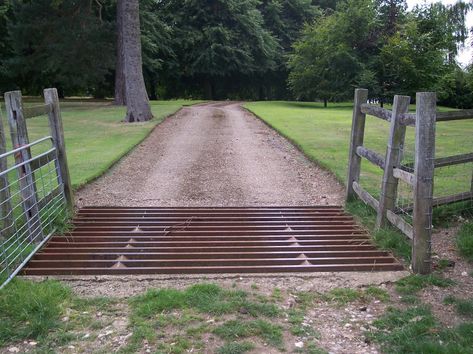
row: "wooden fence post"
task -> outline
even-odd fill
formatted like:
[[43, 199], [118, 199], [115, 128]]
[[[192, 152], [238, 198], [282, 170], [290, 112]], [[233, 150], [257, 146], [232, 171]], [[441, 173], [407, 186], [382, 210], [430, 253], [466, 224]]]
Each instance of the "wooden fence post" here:
[[431, 272], [431, 244], [432, 222], [432, 207], [434, 175], [435, 141], [436, 111], [436, 93], [432, 92], [419, 92], [416, 96], [416, 119], [415, 132], [416, 136], [415, 141], [415, 160], [414, 169], [415, 179], [414, 190], [413, 233], [412, 266], [414, 273], [427, 274]]
[[[33, 174], [30, 163], [26, 163], [17, 169], [18, 179], [23, 208], [26, 219], [30, 240], [43, 239], [43, 232], [37, 202], [37, 198], [34, 174]], [[5, 102], [8, 120], [10, 128], [12, 144], [14, 149], [29, 144], [26, 122], [23, 115], [22, 96], [20, 91], [14, 91], [5, 93]], [[30, 149], [22, 149], [19, 153], [15, 154], [15, 160], [18, 165], [31, 159], [31, 154]]]
[[54, 144], [57, 151], [58, 160], [58, 168], [64, 188], [64, 191], [68, 209], [72, 213], [74, 209], [74, 203], [72, 186], [68, 166], [66, 150], [65, 146], [64, 133], [58, 95], [56, 88], [50, 88], [44, 90], [45, 103], [51, 105], [51, 109], [48, 115], [51, 135], [53, 138]]
[[[13, 223], [13, 214], [11, 202], [11, 196], [8, 178], [8, 175], [3, 175], [0, 179], [0, 216], [3, 222], [2, 236], [0, 234], [0, 241], [4, 240], [11, 235], [12, 231]], [[0, 155], [7, 152], [7, 148], [6, 137], [4, 129], [1, 107], [0, 108]], [[8, 168], [7, 161], [7, 157], [3, 158], [0, 158], [0, 171], [4, 171]]]
[[359, 88], [355, 90], [352, 124], [349, 158], [347, 182], [346, 200], [348, 201], [354, 198], [356, 194], [353, 188], [353, 182], [359, 182], [361, 162], [361, 157], [356, 154], [357, 147], [363, 145], [366, 115], [361, 112], [361, 105], [367, 103], [368, 95], [368, 90]]
[[377, 215], [376, 227], [379, 228], [386, 223], [386, 216], [387, 210], [394, 210], [396, 200], [398, 184], [398, 179], [393, 176], [394, 168], [398, 167], [402, 159], [405, 138], [406, 130], [406, 126], [402, 125], [401, 122], [402, 114], [407, 113], [409, 108], [410, 100], [410, 96], [402, 96], [396, 95], [394, 98], [391, 120], [389, 138], [386, 152], [384, 172], [382, 181], [378, 212]]

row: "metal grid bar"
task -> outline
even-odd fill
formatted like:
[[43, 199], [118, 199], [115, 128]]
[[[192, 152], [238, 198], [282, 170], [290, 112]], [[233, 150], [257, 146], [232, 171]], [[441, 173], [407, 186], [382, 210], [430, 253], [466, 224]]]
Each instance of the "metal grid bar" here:
[[67, 236], [53, 237], [43, 249], [33, 257], [22, 273], [29, 275], [80, 275], [231, 273], [304, 272], [335, 271], [363, 271], [402, 270], [402, 265], [388, 253], [377, 249], [370, 241], [370, 236], [361, 228], [339, 207], [287, 207], [233, 208], [83, 208], [74, 220], [74, 229]]

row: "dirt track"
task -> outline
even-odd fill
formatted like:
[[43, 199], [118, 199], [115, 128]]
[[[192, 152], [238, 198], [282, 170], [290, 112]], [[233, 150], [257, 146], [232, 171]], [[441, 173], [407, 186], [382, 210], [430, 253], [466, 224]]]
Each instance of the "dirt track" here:
[[199, 206], [308, 205], [342, 204], [343, 189], [331, 174], [314, 165], [287, 141], [236, 103], [219, 102], [185, 108], [159, 125], [144, 142], [103, 177], [78, 192], [77, 207], [88, 205], [127, 206]]

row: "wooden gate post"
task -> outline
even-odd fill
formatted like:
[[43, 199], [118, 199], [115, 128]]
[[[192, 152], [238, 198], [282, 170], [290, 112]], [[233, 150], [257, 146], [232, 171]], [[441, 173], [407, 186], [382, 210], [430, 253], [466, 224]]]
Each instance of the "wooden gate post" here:
[[[30, 240], [43, 239], [43, 232], [38, 209], [36, 189], [34, 175], [30, 163], [26, 163], [17, 169], [20, 192], [24, 212], [26, 219]], [[5, 103], [7, 111], [7, 115], [11, 133], [11, 137], [13, 149], [15, 149], [29, 144], [26, 122], [23, 115], [22, 96], [20, 91], [14, 91], [5, 93]], [[31, 159], [31, 154], [30, 149], [25, 148], [15, 155], [16, 164], [20, 164]]]
[[[13, 214], [11, 202], [11, 195], [9, 186], [8, 175], [6, 174], [0, 177], [0, 216], [2, 221], [3, 226], [2, 235], [0, 235], [0, 241], [5, 239], [12, 234], [13, 220]], [[0, 106], [0, 155], [6, 153], [6, 137], [3, 124], [2, 112]], [[0, 171], [4, 171], [8, 168], [7, 162], [7, 158], [0, 158]]]
[[348, 169], [347, 183], [346, 200], [348, 201], [354, 198], [356, 194], [353, 188], [353, 182], [359, 182], [361, 163], [361, 157], [357, 155], [356, 151], [357, 147], [363, 145], [366, 115], [361, 112], [361, 105], [367, 103], [368, 95], [368, 90], [359, 88], [355, 90], [354, 103], [351, 134]]
[[379, 202], [379, 206], [377, 214], [376, 227], [379, 228], [386, 223], [386, 214], [388, 210], [394, 211], [398, 186], [398, 180], [393, 174], [394, 168], [398, 167], [402, 159], [406, 130], [406, 126], [401, 124], [401, 119], [403, 114], [408, 112], [411, 97], [395, 95], [394, 99], [391, 120], [389, 138], [385, 158], [385, 165], [381, 188], [381, 192]]
[[415, 141], [415, 160], [414, 169], [415, 179], [414, 190], [413, 233], [412, 266], [414, 273], [427, 274], [431, 272], [431, 245], [432, 223], [432, 206], [434, 174], [435, 142], [436, 110], [436, 93], [432, 92], [419, 92], [416, 96], [416, 119], [415, 132], [416, 136]]
[[57, 153], [58, 159], [58, 166], [56, 166], [61, 177], [64, 188], [64, 192], [68, 209], [72, 214], [74, 206], [73, 192], [68, 165], [65, 145], [63, 125], [62, 120], [57, 89], [55, 88], [49, 88], [44, 90], [45, 103], [51, 105], [51, 108], [48, 114], [50, 130]]

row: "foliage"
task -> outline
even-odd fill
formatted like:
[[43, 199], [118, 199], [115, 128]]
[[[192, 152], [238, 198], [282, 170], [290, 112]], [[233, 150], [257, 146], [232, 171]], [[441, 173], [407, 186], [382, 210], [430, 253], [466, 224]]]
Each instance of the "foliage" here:
[[[338, 100], [346, 98], [351, 93], [353, 85], [357, 77], [358, 72], [362, 70], [363, 66], [356, 54], [356, 49], [362, 46], [366, 42], [371, 31], [374, 8], [370, 0], [350, 0], [345, 4], [339, 7], [337, 12], [329, 16], [324, 17], [315, 22], [315, 24], [306, 26], [302, 39], [295, 44], [295, 53], [290, 57], [289, 64], [290, 71], [289, 82], [291, 88], [299, 98], [312, 100], [316, 98], [326, 100]], [[354, 32], [352, 28], [358, 28]]]
[[10, 80], [9, 89], [20, 88], [28, 92], [36, 92], [45, 87], [58, 87], [61, 93], [70, 92], [92, 93], [101, 89], [114, 66], [113, 45], [114, 25], [111, 19], [103, 17], [103, 6], [87, 0], [63, 0], [57, 1], [40, 0], [36, 1], [19, 1], [11, 2], [8, 19], [8, 42], [10, 52], [4, 63], [6, 74]]
[[171, 45], [179, 60], [176, 64], [179, 76], [175, 79], [183, 84], [191, 83], [201, 89], [206, 98], [218, 97], [219, 84], [224, 80], [230, 80], [235, 82], [241, 78], [263, 73], [274, 68], [275, 63], [273, 59], [276, 55], [278, 44], [274, 37], [264, 26], [264, 20], [257, 8], [258, 2], [254, 0], [246, 0], [240, 1], [234, 0], [203, 2], [193, 0], [184, 2], [175, 0], [162, 2], [159, 10], [164, 14], [164, 22], [173, 24], [173, 41]]
[[[167, 0], [163, 1], [141, 0], [140, 4], [144, 78], [151, 98], [185, 96], [201, 97], [205, 95], [224, 98], [231, 96], [259, 98], [272, 97], [287, 97], [286, 80], [287, 76], [286, 57], [305, 22], [309, 22], [320, 13], [319, 8], [333, 8], [335, 0], [246, 0], [188, 1]], [[0, 0], [0, 32], [5, 34], [0, 43], [0, 91], [21, 88], [25, 93], [38, 94], [44, 86], [57, 86], [62, 95], [92, 95], [98, 98], [109, 96], [113, 93], [116, 34], [116, 1], [62, 0], [51, 1], [45, 0], [34, 1], [30, 0], [12, 1]]]
[[[459, 47], [465, 43], [467, 32], [464, 19], [471, 6], [460, 2], [455, 5], [444, 5], [440, 3], [418, 5], [408, 13], [405, 0], [348, 0], [337, 3], [336, 11], [320, 18], [305, 28], [302, 38], [295, 43], [294, 51], [289, 60], [290, 73], [289, 82], [291, 89], [299, 99], [319, 99], [337, 101], [350, 97], [354, 86], [369, 88], [371, 97], [382, 102], [391, 100], [394, 94], [414, 95], [416, 91], [423, 91], [443, 89], [447, 97], [451, 97], [450, 91], [455, 88], [448, 83], [443, 83], [443, 78], [459, 70], [462, 71], [454, 61]], [[471, 98], [467, 103], [463, 102], [462, 106], [473, 105]]]
[[[187, 0], [141, 0], [140, 4], [144, 78], [151, 99], [177, 97], [288, 99], [339, 101], [349, 97], [354, 86], [369, 88], [372, 97], [382, 102], [390, 100], [393, 94], [410, 94], [422, 90], [437, 90], [443, 104], [464, 108], [473, 107], [471, 70], [464, 70], [455, 63], [455, 55], [467, 39], [468, 29], [465, 25], [465, 16], [471, 6], [463, 1], [453, 5], [421, 4], [408, 12], [405, 0], [223, 0], [208, 1]], [[0, 92], [19, 88], [29, 94], [37, 94], [46, 86], [57, 86], [61, 95], [91, 95], [100, 99], [113, 94], [116, 33], [116, 1], [62, 0], [14, 1], [0, 0], [0, 33], [4, 34], [0, 46]]]

